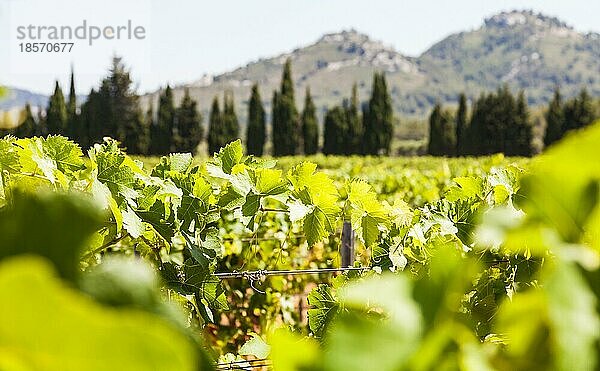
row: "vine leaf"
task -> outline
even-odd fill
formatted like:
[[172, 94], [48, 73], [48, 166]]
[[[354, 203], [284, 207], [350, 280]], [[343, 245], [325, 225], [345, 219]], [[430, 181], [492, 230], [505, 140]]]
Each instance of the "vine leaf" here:
[[341, 308], [340, 304], [334, 296], [333, 289], [325, 284], [319, 284], [308, 296], [308, 302], [311, 307], [308, 311], [308, 318], [309, 326], [313, 334], [318, 338], [323, 336], [328, 324], [332, 322], [333, 318], [340, 312]]
[[358, 237], [362, 240], [366, 247], [370, 247], [379, 240], [380, 231], [388, 229], [390, 218], [387, 209], [377, 199], [376, 194], [371, 186], [367, 183], [363, 181], [358, 180], [350, 183], [349, 187], [348, 198], [351, 210], [351, 215], [352, 223], [357, 232]]
[[[300, 201], [310, 210], [304, 218], [303, 224], [308, 243], [311, 245], [321, 241], [335, 230], [335, 225], [338, 215], [341, 210], [337, 203], [339, 198], [339, 194], [332, 180], [325, 174], [316, 172], [316, 164], [308, 162], [303, 162], [288, 171], [288, 178], [292, 185], [292, 195], [295, 199]], [[296, 204], [294, 217], [298, 216], [297, 211], [302, 211]]]

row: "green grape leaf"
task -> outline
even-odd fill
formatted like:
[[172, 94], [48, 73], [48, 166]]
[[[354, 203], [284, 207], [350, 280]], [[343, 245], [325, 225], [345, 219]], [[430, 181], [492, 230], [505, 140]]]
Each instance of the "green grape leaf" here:
[[[544, 266], [544, 289], [534, 289], [514, 295], [513, 300], [504, 302], [497, 315], [496, 331], [507, 336], [507, 351], [511, 358], [512, 363], [516, 368], [523, 369], [539, 368], [561, 370], [592, 370], [598, 361], [597, 342], [600, 338], [600, 318], [597, 311], [597, 299], [589, 288], [575, 265], [564, 261], [557, 264]], [[535, 317], [530, 315], [536, 313]]]
[[126, 199], [135, 199], [138, 195], [135, 189], [135, 179], [134, 172], [130, 167], [125, 164], [126, 159], [126, 155], [121, 152], [116, 146], [112, 144], [96, 145], [90, 152], [90, 158], [97, 164], [97, 179], [109, 188], [114, 197], [123, 197]]
[[199, 199], [192, 196], [184, 195], [181, 200], [181, 205], [178, 210], [177, 217], [181, 222], [181, 229], [189, 232], [193, 222], [198, 223], [200, 215], [207, 212], [205, 205]]
[[184, 173], [188, 172], [191, 168], [193, 163], [193, 157], [191, 153], [175, 153], [169, 155], [170, 163], [170, 170], [175, 172]]
[[195, 261], [203, 267], [207, 269], [217, 258], [222, 256], [221, 241], [219, 237], [219, 230], [215, 227], [211, 227], [201, 231], [197, 228], [193, 236], [188, 235], [186, 232], [181, 232], [186, 242], [186, 248], [189, 250], [190, 254]]
[[58, 170], [66, 174], [71, 173], [75, 171], [80, 170], [84, 167], [83, 154], [79, 146], [65, 137], [59, 136], [48, 136], [46, 139], [40, 138], [43, 152], [50, 160], [54, 161]]
[[5, 354], [9, 354], [28, 369], [45, 370], [99, 370], [116, 369], [139, 370], [157, 369], [164, 370], [195, 370], [195, 350], [186, 337], [160, 318], [138, 310], [122, 309], [118, 310], [98, 304], [85, 295], [78, 293], [57, 278], [47, 261], [30, 256], [10, 259], [0, 263], [0, 350], [0, 364], [6, 359]]
[[311, 291], [307, 298], [308, 302], [311, 307], [308, 311], [308, 321], [311, 332], [318, 338], [322, 337], [328, 327], [336, 316], [341, 310], [340, 304], [334, 296], [332, 288], [325, 284], [319, 284], [316, 288]]
[[7, 137], [3, 139], [0, 138], [0, 171], [18, 172], [21, 167], [19, 159], [18, 147], [14, 145], [15, 139]]
[[235, 141], [228, 144], [224, 147], [220, 149], [219, 153], [215, 154], [215, 159], [220, 164], [222, 169], [224, 173], [228, 174], [232, 174], [232, 168], [236, 165], [242, 163], [243, 154], [243, 150], [240, 139]]
[[188, 173], [192, 167], [193, 159], [192, 155], [188, 153], [175, 153], [168, 156], [164, 156], [160, 158], [159, 162], [152, 170], [151, 175], [163, 179], [171, 178], [177, 175], [183, 175]]
[[260, 204], [261, 196], [253, 193], [249, 193], [246, 197], [246, 202], [243, 204], [242, 209], [242, 215], [245, 216], [253, 216], [258, 212], [260, 208]]
[[275, 195], [283, 193], [287, 191], [287, 182], [282, 177], [282, 170], [266, 169], [261, 169], [256, 171], [256, 188], [258, 192], [264, 195]]
[[419, 348], [422, 329], [422, 317], [418, 306], [412, 298], [412, 284], [406, 276], [390, 274], [372, 276], [362, 281], [353, 281], [337, 290], [338, 300], [346, 309], [340, 313], [328, 331], [326, 340], [328, 351], [324, 353], [323, 365], [326, 370], [398, 370], [409, 369], [408, 363], [412, 354]]
[[451, 186], [448, 191], [445, 195], [445, 198], [451, 202], [454, 202], [460, 200], [465, 200], [473, 198], [480, 196], [483, 192], [483, 184], [481, 178], [473, 177], [458, 177], [453, 179], [456, 184], [455, 186]]
[[162, 236], [169, 244], [177, 229], [175, 218], [173, 213], [167, 213], [168, 208], [161, 200], [157, 200], [149, 210], [145, 211], [137, 211], [137, 214], [141, 217], [143, 221], [149, 223], [160, 236]]
[[304, 219], [307, 214], [311, 211], [311, 208], [307, 206], [299, 200], [290, 200], [287, 205], [289, 209], [290, 222], [294, 222]]
[[[194, 295], [211, 308], [217, 310], [224, 311], [229, 309], [225, 292], [219, 279], [211, 274], [207, 276], [204, 276], [195, 275], [195, 268], [188, 269], [186, 264], [186, 277], [185, 285], [194, 287], [195, 291]], [[199, 281], [197, 280], [203, 276], [203, 281]], [[189, 280], [187, 274], [191, 274]]]
[[[55, 161], [54, 161], [45, 154], [43, 150], [43, 138], [39, 138], [35, 137], [30, 139], [21, 139], [16, 142], [19, 146], [23, 148], [20, 152], [20, 162], [22, 166], [21, 172], [24, 172], [34, 174], [41, 174], [53, 184], [57, 183], [57, 180], [66, 180], [58, 174], [58, 169]], [[64, 181], [60, 184], [66, 185]]]
[[207, 206], [210, 202], [210, 199], [213, 194], [212, 186], [207, 180], [203, 178], [198, 175], [194, 179], [194, 183], [192, 191], [192, 195], [203, 201]]
[[598, 192], [600, 175], [600, 167], [597, 162], [600, 157], [600, 120], [585, 129], [572, 134], [534, 160], [531, 166], [531, 173], [522, 178], [520, 192], [514, 197], [517, 204], [527, 215], [528, 219], [540, 222], [555, 229], [564, 241], [575, 243], [584, 242], [600, 253], [600, 192]]
[[61, 276], [72, 279], [77, 275], [80, 255], [93, 233], [100, 228], [103, 216], [91, 200], [83, 195], [54, 193], [50, 191], [39, 191], [35, 194], [14, 192], [10, 205], [0, 209], [0, 258], [23, 254], [32, 254], [44, 256], [54, 263]]
[[121, 212], [122, 218], [123, 228], [128, 232], [131, 237], [136, 238], [140, 237], [143, 233], [145, 229], [142, 221], [140, 217], [128, 206], [125, 210]]
[[234, 208], [242, 206], [245, 202], [245, 197], [236, 192], [231, 186], [219, 197], [218, 205], [223, 208], [229, 210], [233, 210]]
[[271, 347], [259, 336], [255, 334], [253, 334], [251, 339], [242, 345], [238, 352], [239, 355], [250, 355], [255, 357], [259, 359], [263, 359], [267, 358], [270, 352]]
[[269, 336], [269, 343], [271, 347], [270, 357], [273, 362], [273, 368], [278, 371], [319, 370], [318, 364], [319, 356], [319, 345], [314, 339], [307, 337], [303, 337], [297, 334], [282, 328], [277, 330]]
[[161, 187], [155, 184], [151, 184], [146, 186], [139, 191], [139, 196], [137, 199], [138, 210], [147, 210], [156, 202], [158, 193]]
[[377, 242], [381, 231], [389, 228], [389, 215], [386, 208], [376, 199], [376, 194], [371, 186], [367, 183], [363, 181], [352, 181], [349, 186], [348, 199], [351, 209], [351, 216], [353, 227], [357, 232], [358, 237], [362, 240], [366, 247], [370, 247]]
[[315, 207], [312, 212], [308, 213], [304, 219], [303, 228], [309, 245], [313, 245], [318, 242], [322, 241], [327, 236], [334, 231], [334, 225], [336, 214], [332, 213], [328, 214], [318, 207]]
[[339, 198], [339, 194], [332, 180], [323, 173], [316, 173], [316, 164], [308, 162], [304, 162], [291, 169], [288, 173], [288, 178], [292, 184], [293, 190], [292, 194], [294, 198], [303, 202], [303, 203], [312, 210], [306, 214], [303, 224], [305, 233], [309, 244], [311, 245], [320, 241], [335, 230], [335, 223], [339, 215], [340, 209], [337, 203]]

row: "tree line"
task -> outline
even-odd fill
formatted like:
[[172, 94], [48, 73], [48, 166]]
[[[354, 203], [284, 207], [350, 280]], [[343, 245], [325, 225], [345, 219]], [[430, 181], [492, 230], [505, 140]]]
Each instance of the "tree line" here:
[[[464, 93], [459, 96], [457, 109], [453, 111], [436, 104], [429, 117], [429, 138], [427, 150], [428, 154], [438, 156], [486, 155], [500, 152], [510, 156], [532, 156], [536, 151], [534, 144], [534, 125], [524, 92], [520, 91], [515, 98], [508, 86], [504, 85], [494, 92], [480, 95], [472, 104], [470, 113], [467, 106], [467, 99]], [[558, 87], [545, 113], [546, 126], [541, 134], [544, 144], [548, 146], [560, 139], [569, 131], [589, 125], [599, 116], [593, 100], [584, 88], [579, 94], [564, 103]]]
[[[91, 90], [85, 102], [78, 105], [73, 71], [71, 75], [69, 94], [65, 97], [58, 82], [45, 110], [40, 108], [35, 118], [28, 103], [19, 117], [20, 126], [10, 129], [0, 129], [0, 136], [11, 134], [18, 137], [43, 136], [49, 134], [59, 134], [68, 136], [86, 148], [108, 136], [115, 138], [132, 154], [149, 155], [162, 155], [172, 152], [196, 152], [200, 143], [205, 139], [209, 156], [233, 140], [240, 138], [240, 129], [232, 92], [226, 91], [221, 101], [218, 96], [214, 97], [210, 110], [206, 136], [197, 103], [186, 88], [180, 104], [176, 107], [172, 88], [168, 85], [160, 92], [156, 110], [151, 101], [144, 113], [129, 72], [120, 58], [114, 57], [107, 76], [101, 80], [98, 88]], [[351, 94], [338, 105], [328, 108], [324, 114], [323, 135], [321, 140], [316, 107], [312, 98], [310, 88], [306, 87], [303, 110], [297, 111], [291, 63], [289, 59], [284, 63], [280, 87], [273, 92], [271, 104], [271, 153], [275, 156], [302, 154], [311, 155], [321, 151], [328, 155], [369, 155], [390, 154], [394, 128], [392, 101], [384, 73], [374, 72], [370, 100], [360, 103], [356, 83], [352, 88]], [[460, 94], [457, 110], [453, 111], [436, 104], [429, 117], [429, 137], [427, 151], [430, 155], [445, 156], [483, 155], [500, 152], [513, 156], [530, 156], [536, 151], [532, 143], [535, 135], [530, 111], [523, 90], [515, 97], [506, 85], [494, 92], [483, 94], [473, 101], [469, 110], [466, 94]], [[593, 100], [585, 89], [577, 97], [564, 101], [558, 88], [545, 113], [546, 129], [542, 140], [547, 146], [558, 140], [568, 131], [588, 125], [598, 116]], [[253, 84], [249, 101], [245, 140], [248, 154], [264, 156], [267, 143], [267, 116], [258, 84]]]
[[[130, 74], [119, 57], [114, 57], [108, 74], [100, 83], [99, 87], [91, 90], [85, 102], [78, 106], [73, 71], [71, 75], [69, 94], [65, 97], [58, 81], [45, 109], [39, 109], [37, 117], [33, 116], [31, 106], [27, 104], [16, 128], [0, 130], [0, 135], [11, 134], [18, 137], [42, 136], [50, 134], [66, 135], [86, 148], [108, 136], [115, 138], [132, 154], [151, 155], [162, 155], [172, 152], [195, 152], [202, 140], [206, 140], [208, 152], [212, 154], [228, 143], [240, 137], [240, 130], [232, 92], [225, 92], [222, 103], [217, 96], [213, 99], [208, 120], [208, 131], [205, 135], [197, 102], [192, 99], [187, 88], [179, 106], [175, 106], [172, 88], [168, 85], [160, 93], [156, 110], [151, 103], [145, 113], [141, 111], [140, 98], [135, 92]], [[389, 154], [393, 128], [393, 116], [391, 100], [383, 73], [374, 73], [373, 92], [370, 100], [362, 105], [362, 117], [359, 112], [359, 102], [355, 85], [350, 99], [344, 100], [343, 104], [328, 110], [325, 116], [323, 152], [327, 154]], [[287, 60], [284, 66], [280, 88], [273, 92], [271, 111], [272, 155], [277, 156], [318, 153], [320, 147], [319, 128], [316, 109], [309, 88], [306, 89], [303, 111], [299, 112], [296, 107], [291, 61]], [[248, 107], [248, 122], [246, 128], [246, 145], [249, 154], [263, 156], [267, 140], [267, 117], [258, 84], [253, 84]]]

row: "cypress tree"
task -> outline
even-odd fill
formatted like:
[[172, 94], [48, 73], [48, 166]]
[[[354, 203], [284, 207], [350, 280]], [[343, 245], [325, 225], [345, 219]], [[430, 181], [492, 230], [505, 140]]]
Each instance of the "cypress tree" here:
[[82, 148], [88, 147], [99, 140], [102, 135], [102, 123], [99, 122], [100, 98], [98, 92], [92, 88], [89, 93], [86, 101], [81, 108], [80, 123], [77, 137]]
[[459, 103], [456, 116], [456, 139], [457, 155], [462, 155], [466, 154], [466, 142], [465, 144], [467, 133], [467, 100], [465, 94], [461, 93], [459, 97]]
[[429, 131], [428, 154], [435, 156], [439, 156], [443, 154], [442, 149], [442, 130], [441, 116], [442, 107], [438, 102], [434, 107], [430, 115], [429, 120]]
[[344, 153], [348, 155], [351, 154], [359, 154], [362, 152], [363, 130], [363, 123], [359, 115], [359, 110], [358, 105], [359, 105], [357, 85], [354, 82], [350, 101], [345, 104], [346, 114], [347, 132], [345, 136], [345, 148]]
[[223, 145], [223, 129], [222, 116], [220, 110], [218, 97], [215, 96], [212, 104], [209, 119], [209, 125], [207, 141], [208, 143], [208, 154], [211, 155], [219, 150]]
[[431, 114], [429, 120], [430, 129], [428, 149], [428, 154], [436, 156], [456, 156], [456, 122], [451, 112], [442, 108], [442, 107], [439, 103], [434, 106]]
[[318, 139], [319, 137], [316, 113], [316, 108], [312, 99], [309, 88], [307, 86], [306, 91], [304, 106], [301, 119], [302, 123], [302, 128], [304, 152], [305, 155], [312, 155], [317, 153], [318, 149]]
[[294, 91], [294, 87], [292, 79], [291, 66], [291, 61], [289, 58], [284, 65], [280, 93], [276, 95], [277, 101], [274, 101], [274, 114], [272, 118], [272, 124], [273, 154], [276, 156], [292, 155], [296, 153], [298, 145], [298, 114], [295, 104]]
[[[276, 127], [275, 122], [280, 119], [279, 118], [279, 92], [276, 90], [274, 90], [272, 95], [271, 106], [271, 139], [273, 144], [275, 140], [275, 134], [274, 132]], [[275, 149], [273, 146], [271, 150], [273, 156], [277, 156], [275, 154]], [[281, 146], [277, 149], [281, 150]], [[278, 123], [277, 126], [279, 125]]]
[[78, 130], [77, 126], [78, 124], [77, 105], [77, 101], [75, 89], [74, 74], [73, 69], [71, 69], [69, 94], [67, 108], [67, 133], [70, 138], [79, 143], [79, 138], [77, 138]]
[[264, 147], [266, 140], [266, 114], [262, 103], [258, 85], [256, 82], [252, 87], [251, 96], [249, 101], [248, 116], [248, 120], [246, 138], [247, 153], [250, 155], [261, 156], [263, 155]]
[[159, 100], [158, 111], [156, 125], [153, 131], [152, 141], [153, 153], [159, 155], [163, 155], [168, 154], [171, 150], [172, 144], [173, 130], [175, 126], [176, 115], [172, 89], [168, 84], [166, 88], [161, 94]]
[[371, 127], [371, 122], [369, 108], [369, 102], [362, 102], [362, 114], [363, 138], [361, 154], [366, 155], [372, 154], [374, 151], [374, 147], [373, 143], [376, 138]]
[[564, 127], [564, 115], [562, 97], [559, 88], [557, 87], [554, 92], [553, 98], [549, 104], [548, 109], [545, 114], [546, 128], [544, 139], [544, 145], [548, 146], [562, 138]]
[[325, 119], [324, 128], [324, 137], [323, 154], [330, 155], [345, 154], [345, 136], [347, 131], [346, 118], [346, 112], [342, 107], [337, 106], [327, 111]]
[[149, 131], [149, 135], [148, 148], [147, 146], [148, 153], [151, 153], [152, 149], [152, 145], [151, 140], [152, 137], [155, 124], [154, 115], [154, 107], [152, 102], [151, 100], [144, 116], [144, 119], [145, 125], [148, 129]]
[[19, 138], [24, 138], [31, 137], [35, 135], [36, 127], [36, 123], [34, 118], [32, 114], [31, 107], [29, 103], [27, 103], [21, 114], [20, 125], [14, 129], [13, 135]]
[[195, 153], [198, 145], [202, 139], [203, 133], [202, 122], [202, 118], [197, 109], [197, 102], [190, 97], [189, 93], [189, 89], [186, 88], [184, 94], [180, 107], [176, 110], [176, 126], [173, 132], [173, 151], [178, 152], [186, 152]]
[[393, 119], [393, 109], [391, 97], [388, 90], [386, 79], [384, 73], [380, 73], [380, 78], [381, 81], [380, 85], [381, 89], [380, 91], [379, 104], [381, 108], [382, 118], [381, 116], [382, 133], [382, 137], [380, 138], [381, 148], [386, 155], [390, 155], [391, 143], [394, 134]]
[[43, 108], [44, 107], [38, 106], [37, 119], [37, 124], [36, 129], [34, 133], [34, 136], [43, 136], [47, 135], [46, 117], [45, 116]]
[[502, 86], [493, 98], [497, 101], [492, 107], [494, 113], [490, 117], [488, 124], [490, 126], [491, 138], [497, 138], [496, 145], [492, 144], [493, 152], [491, 153], [501, 152], [509, 155], [513, 155], [519, 152], [520, 132], [520, 128], [518, 122], [519, 118], [516, 108], [517, 108], [515, 99], [507, 85]]
[[474, 155], [484, 155], [501, 152], [507, 154], [511, 154], [516, 151], [518, 138], [520, 134], [520, 129], [518, 125], [517, 108], [516, 101], [507, 86], [503, 86], [497, 90], [497, 92], [481, 96], [474, 106], [471, 122], [471, 137], [470, 139]]
[[54, 94], [50, 97], [47, 110], [46, 123], [49, 134], [56, 134], [63, 135], [66, 133], [68, 116], [63, 93], [58, 82], [56, 80]]
[[569, 100], [565, 105], [564, 109], [565, 125], [565, 132], [568, 131], [582, 128], [589, 125], [597, 118], [593, 102], [589, 94], [586, 89], [582, 89], [578, 96]]
[[513, 153], [506, 153], [510, 155], [531, 156], [532, 154], [533, 126], [531, 122], [528, 108], [525, 96], [524, 91], [520, 91], [517, 99], [516, 110], [516, 118], [515, 122], [516, 128], [516, 141]]
[[223, 146], [239, 138], [239, 125], [234, 105], [234, 98], [232, 92], [226, 92], [224, 96], [224, 107], [222, 116], [223, 136]]
[[442, 150], [444, 155], [450, 157], [456, 156], [456, 125], [455, 118], [449, 110], [443, 110], [441, 119], [442, 137]]
[[392, 136], [393, 136], [393, 109], [384, 74], [378, 72], [374, 73], [372, 90], [368, 108], [368, 116], [365, 122], [365, 129], [364, 141], [365, 149], [367, 154], [377, 154], [382, 153], [389, 154]]
[[119, 141], [134, 155], [138, 150], [138, 142], [145, 140], [139, 136], [144, 135], [144, 131], [140, 127], [141, 122], [140, 118], [139, 98], [133, 88], [133, 83], [129, 73], [120, 57], [113, 57], [108, 76], [102, 80], [98, 91], [93, 98], [87, 97], [91, 104], [86, 104], [88, 111], [86, 115], [88, 136], [88, 141], [92, 143], [102, 141], [103, 136], [111, 136]]

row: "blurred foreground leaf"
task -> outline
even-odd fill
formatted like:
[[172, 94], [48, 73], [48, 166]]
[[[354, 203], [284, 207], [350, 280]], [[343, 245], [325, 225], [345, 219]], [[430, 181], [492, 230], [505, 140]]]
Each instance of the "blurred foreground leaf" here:
[[68, 287], [58, 279], [49, 264], [40, 258], [28, 257], [18, 257], [0, 263], [0, 369], [61, 370], [195, 370], [194, 350], [185, 337], [156, 317], [140, 311], [126, 310], [117, 310], [99, 305]]

